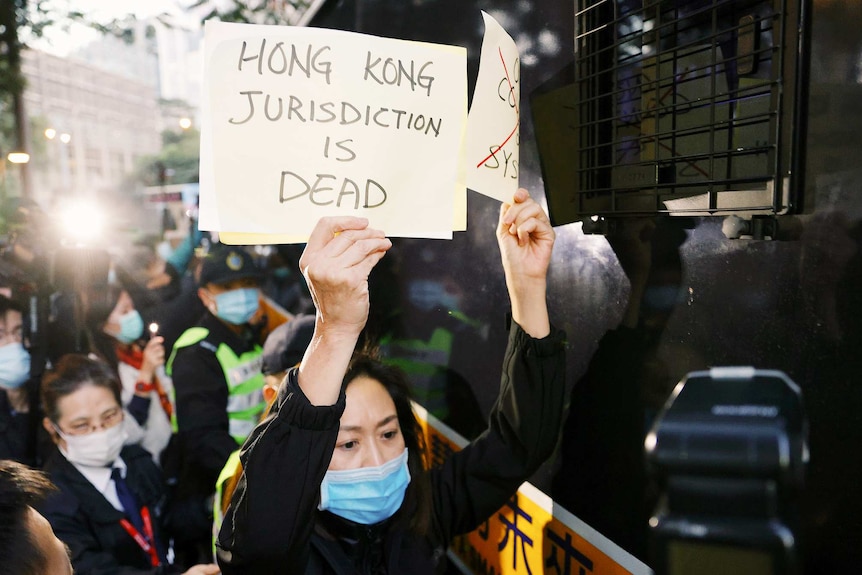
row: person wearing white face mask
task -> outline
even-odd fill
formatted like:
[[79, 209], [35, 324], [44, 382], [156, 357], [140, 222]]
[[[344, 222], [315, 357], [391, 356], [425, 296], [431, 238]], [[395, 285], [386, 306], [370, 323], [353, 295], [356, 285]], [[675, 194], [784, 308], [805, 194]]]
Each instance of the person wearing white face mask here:
[[[123, 445], [127, 436], [124, 412], [120, 404], [120, 386], [112, 369], [100, 360], [76, 354], [62, 356], [54, 369], [43, 378], [41, 394], [46, 416], [42, 424], [58, 449], [47, 459], [44, 469], [59, 491], [46, 500], [38, 509], [50, 522], [57, 536], [69, 546], [75, 573], [79, 575], [108, 573], [127, 574], [158, 574], [179, 572], [168, 561], [168, 539], [162, 533], [165, 495], [165, 484], [160, 470], [147, 451], [138, 445]], [[199, 565], [186, 573], [196, 575], [217, 574], [219, 569], [213, 565]]]
[[24, 345], [23, 328], [23, 309], [17, 302], [0, 295], [0, 459], [9, 459], [25, 463], [32, 464], [35, 460], [33, 435], [30, 428], [30, 406], [29, 391], [26, 385], [30, 378], [30, 354]]
[[354, 351], [369, 313], [368, 275], [393, 244], [379, 230], [370, 229], [366, 219], [351, 217], [322, 218], [312, 232], [300, 262], [317, 309], [314, 335], [299, 367], [288, 372], [270, 413], [246, 442], [240, 456], [244, 471], [232, 499], [217, 540], [217, 559], [225, 575], [336, 574], [429, 574], [442, 572], [450, 538], [475, 529], [502, 507], [553, 452], [562, 421], [565, 386], [565, 334], [551, 325], [546, 304], [547, 272], [556, 235], [547, 216], [523, 188], [500, 211], [497, 235], [511, 306], [511, 323], [499, 397], [491, 411], [486, 431], [463, 449], [426, 472], [421, 428], [412, 412], [405, 373]]
[[177, 340], [165, 367], [174, 382], [176, 397], [175, 429], [177, 433], [176, 451], [170, 456], [179, 462], [164, 461], [166, 471], [178, 476], [172, 511], [171, 530], [177, 543], [178, 557], [186, 563], [212, 560], [212, 511], [216, 480], [231, 455], [243, 442], [257, 423], [266, 406], [263, 394], [264, 378], [261, 372], [263, 311], [260, 307], [260, 271], [248, 252], [239, 247], [215, 245], [201, 263], [198, 295], [206, 310], [195, 326], [188, 329]]

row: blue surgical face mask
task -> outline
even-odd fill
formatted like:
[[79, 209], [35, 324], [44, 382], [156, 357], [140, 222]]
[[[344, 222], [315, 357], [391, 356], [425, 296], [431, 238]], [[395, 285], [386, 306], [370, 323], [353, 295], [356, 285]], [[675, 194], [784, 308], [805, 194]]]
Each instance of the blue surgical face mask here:
[[327, 511], [356, 523], [367, 525], [375, 524], [390, 518], [401, 507], [410, 479], [408, 467], [408, 451], [406, 447], [402, 454], [380, 466], [336, 471], [327, 471], [321, 484], [321, 499], [318, 509]]
[[120, 332], [114, 337], [119, 341], [125, 344], [129, 344], [141, 337], [144, 327], [144, 323], [142, 318], [137, 310], [132, 310], [119, 317]]
[[255, 314], [258, 310], [259, 306], [259, 290], [256, 288], [241, 288], [221, 293], [215, 296], [216, 308], [215, 315], [221, 319], [233, 325], [240, 325], [248, 322]]
[[30, 375], [30, 355], [20, 342], [14, 342], [0, 347], [0, 388], [13, 389], [18, 388], [28, 380]]

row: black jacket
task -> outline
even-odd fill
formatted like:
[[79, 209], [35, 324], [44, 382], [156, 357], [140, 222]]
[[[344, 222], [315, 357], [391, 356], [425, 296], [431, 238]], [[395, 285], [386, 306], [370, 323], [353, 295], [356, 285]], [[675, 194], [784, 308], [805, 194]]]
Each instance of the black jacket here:
[[[174, 572], [170, 567], [152, 568], [149, 557], [119, 523], [125, 514], [116, 509], [56, 448], [44, 468], [59, 490], [38, 508], [49, 521], [57, 537], [70, 547], [72, 554], [72, 562], [76, 575], [148, 575]], [[161, 472], [152, 459], [152, 455], [137, 444], [123, 447], [121, 456], [127, 467], [126, 482], [140, 504], [147, 506], [151, 514], [156, 538], [160, 545], [160, 554], [164, 563], [165, 541], [160, 529], [165, 503], [165, 489]]]
[[[432, 574], [439, 568], [447, 546], [453, 536], [471, 531], [498, 510], [553, 452], [562, 418], [565, 377], [564, 334], [558, 330], [542, 340], [532, 339], [513, 322], [504, 363], [500, 394], [490, 414], [488, 429], [467, 447], [430, 471], [432, 506], [432, 526], [429, 534], [421, 538], [402, 528], [389, 528], [378, 539], [387, 573]], [[344, 393], [334, 406], [312, 407], [300, 390], [294, 369], [281, 389], [271, 415], [257, 427], [244, 446], [241, 457], [245, 471], [232, 500], [218, 538], [218, 560], [224, 575], [356, 573], [356, 568], [343, 550], [342, 541], [322, 537], [316, 524], [319, 487], [333, 453], [344, 403]]]
[[13, 413], [5, 390], [0, 389], [0, 459], [9, 459], [32, 465], [36, 462], [33, 456], [33, 444], [30, 413]]

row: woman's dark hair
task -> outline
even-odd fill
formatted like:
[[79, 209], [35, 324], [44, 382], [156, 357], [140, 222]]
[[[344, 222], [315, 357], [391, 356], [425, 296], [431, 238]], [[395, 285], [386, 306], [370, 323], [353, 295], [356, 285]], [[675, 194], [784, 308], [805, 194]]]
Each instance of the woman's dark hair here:
[[112, 368], [102, 361], [80, 354], [66, 354], [59, 359], [55, 368], [45, 374], [41, 384], [41, 398], [44, 411], [52, 422], [57, 423], [60, 417], [58, 405], [60, 399], [87, 385], [106, 388], [112, 392], [118, 405], [122, 405], [120, 383]]
[[354, 354], [344, 379], [344, 387], [359, 377], [367, 377], [381, 383], [393, 400], [401, 432], [409, 454], [408, 464], [411, 480], [406, 492], [404, 501], [397, 515], [398, 520], [407, 522], [409, 529], [420, 535], [426, 534], [429, 528], [431, 511], [430, 486], [426, 470], [426, 453], [423, 429], [417, 420], [412, 409], [413, 398], [408, 377], [404, 371], [397, 367], [385, 364], [379, 359], [377, 349], [367, 348]]
[[27, 328], [27, 318], [22, 304], [16, 300], [12, 299], [0, 294], [0, 320], [5, 322], [7, 314], [11, 311], [15, 311], [22, 315], [22, 327], [25, 331], [22, 335], [25, 339], [29, 336], [26, 330]]
[[16, 311], [24, 315], [24, 309], [22, 305], [17, 301], [9, 298], [4, 295], [0, 294], [0, 318], [4, 318], [6, 314], [10, 311]]
[[95, 286], [84, 293], [82, 298], [83, 316], [86, 337], [89, 343], [88, 349], [95, 353], [111, 365], [116, 365], [117, 359], [115, 348], [117, 340], [103, 331], [104, 326], [117, 303], [123, 288], [115, 284]]
[[82, 293], [83, 320], [85, 327], [85, 334], [89, 343], [88, 350], [94, 353], [106, 361], [110, 366], [116, 366], [118, 362], [116, 350], [117, 340], [103, 331], [104, 326], [115, 307], [123, 291], [127, 292], [136, 310], [144, 315], [144, 310], [152, 307], [155, 303], [154, 297], [123, 267], [119, 265], [114, 265], [117, 282], [109, 284], [102, 283], [92, 285]]

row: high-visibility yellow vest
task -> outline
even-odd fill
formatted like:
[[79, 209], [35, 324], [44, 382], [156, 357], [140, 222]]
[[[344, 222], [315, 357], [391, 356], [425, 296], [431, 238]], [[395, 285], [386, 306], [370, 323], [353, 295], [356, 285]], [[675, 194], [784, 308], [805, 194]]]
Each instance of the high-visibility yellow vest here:
[[[229, 432], [239, 445], [243, 443], [253, 430], [266, 406], [262, 391], [265, 381], [261, 371], [262, 357], [262, 346], [255, 344], [254, 349], [237, 356], [230, 346], [222, 342], [217, 348], [205, 340], [210, 331], [202, 327], [192, 327], [184, 332], [176, 342], [166, 366], [167, 373], [171, 375], [173, 362], [179, 349], [199, 343], [213, 352], [223, 371], [228, 389], [227, 413], [229, 421]], [[171, 424], [175, 433], [178, 429], [175, 409]], [[175, 387], [183, 383], [175, 382]]]
[[224, 490], [227, 483], [237, 472], [241, 468], [240, 455], [240, 450], [236, 450], [230, 456], [217, 479], [215, 497], [213, 509], [213, 552], [215, 557], [215, 544], [228, 504], [225, 500], [225, 494]]

